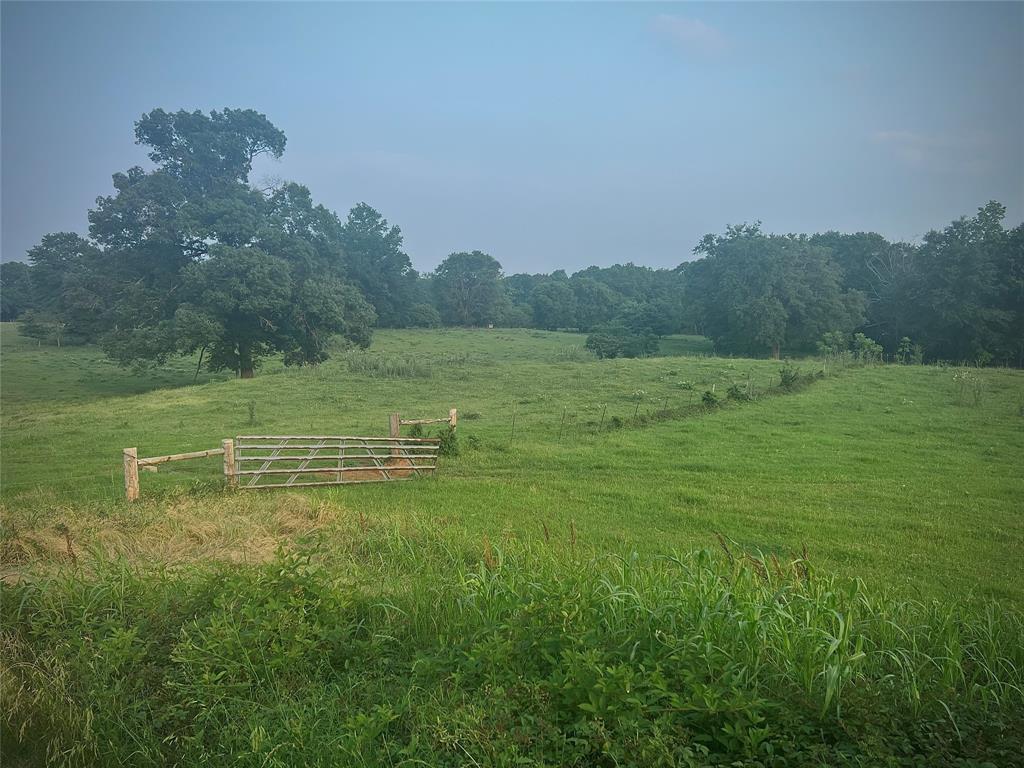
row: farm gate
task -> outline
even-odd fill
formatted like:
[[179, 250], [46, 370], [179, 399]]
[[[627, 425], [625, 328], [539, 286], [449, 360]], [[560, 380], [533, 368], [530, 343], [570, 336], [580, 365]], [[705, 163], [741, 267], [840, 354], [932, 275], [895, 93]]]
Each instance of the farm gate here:
[[302, 487], [391, 481], [432, 474], [436, 468], [441, 441], [437, 438], [413, 438], [400, 436], [400, 426], [447, 422], [453, 431], [457, 423], [457, 410], [451, 409], [447, 417], [434, 419], [401, 419], [397, 412], [389, 416], [389, 433], [388, 437], [283, 435], [247, 435], [221, 440], [221, 448], [140, 459], [136, 448], [123, 449], [123, 458], [126, 496], [129, 501], [139, 498], [139, 470], [155, 472], [162, 463], [222, 455], [225, 480], [229, 487], [243, 489], [262, 489], [284, 487]]

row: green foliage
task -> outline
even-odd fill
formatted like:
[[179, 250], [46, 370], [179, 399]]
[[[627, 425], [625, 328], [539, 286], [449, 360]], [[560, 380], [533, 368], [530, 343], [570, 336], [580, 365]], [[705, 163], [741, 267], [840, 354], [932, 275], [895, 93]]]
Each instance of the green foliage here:
[[896, 354], [896, 359], [902, 364], [908, 364], [919, 365], [923, 364], [924, 358], [924, 349], [920, 344], [916, 344], [908, 337], [905, 336], [900, 339]]
[[365, 203], [360, 203], [351, 210], [341, 233], [341, 243], [344, 253], [344, 273], [362, 292], [373, 307], [382, 326], [393, 327], [408, 325], [416, 327], [434, 327], [432, 323], [425, 323], [421, 303], [418, 318], [412, 316], [416, 294], [417, 275], [407, 254], [402, 250], [403, 238], [399, 227], [390, 225], [380, 213]]
[[733, 383], [727, 390], [727, 397], [731, 400], [742, 402], [750, 400], [751, 398], [746, 389], [737, 383]]
[[710, 390], [706, 390], [701, 397], [701, 402], [705, 407], [712, 408], [719, 405], [719, 399], [715, 393]]
[[249, 378], [262, 357], [281, 351], [287, 364], [318, 363], [325, 359], [330, 338], [338, 334], [356, 345], [367, 346], [376, 316], [357, 288], [343, 282], [342, 245], [344, 229], [333, 213], [313, 204], [307, 188], [289, 183], [261, 192], [247, 185], [253, 160], [264, 153], [279, 158], [285, 147], [285, 135], [260, 114], [250, 110], [168, 113], [158, 108], [136, 122], [136, 137], [157, 167], [149, 173], [138, 167], [114, 175], [115, 195], [100, 198], [90, 214], [90, 240], [71, 233], [49, 234], [29, 254], [34, 303], [63, 323], [70, 335], [100, 342], [110, 357], [123, 364], [163, 364], [173, 356], [202, 350], [210, 370], [231, 369]]
[[875, 765], [898, 759], [909, 764], [1011, 764], [1024, 718], [1024, 616], [999, 604], [907, 600], [820, 572], [802, 555], [744, 555], [723, 540], [724, 554], [580, 556], [574, 528], [526, 546], [447, 542], [426, 526], [409, 539], [386, 528], [349, 529], [337, 553], [308, 548], [284, 552], [263, 566], [152, 571], [114, 562], [2, 588], [5, 635], [5, 758], [48, 764], [264, 766], [416, 763], [434, 765], [489, 764], [650, 765]]
[[791, 390], [798, 386], [801, 380], [801, 374], [799, 369], [787, 360], [779, 370], [780, 386], [784, 389]]
[[497, 260], [480, 251], [452, 253], [435, 270], [432, 282], [442, 319], [447, 325], [484, 326], [495, 322], [502, 314], [507, 301], [501, 281], [501, 265]]
[[458, 437], [456, 430], [449, 426], [438, 434], [439, 442], [438, 452], [440, 456], [451, 457], [458, 456], [460, 452]]
[[657, 351], [658, 347], [658, 338], [652, 333], [637, 333], [622, 324], [610, 324], [601, 327], [589, 334], [584, 344], [585, 348], [592, 352], [600, 359], [607, 359], [619, 357], [631, 358], [649, 355]]
[[34, 306], [33, 288], [31, 281], [31, 273], [29, 265], [22, 262], [10, 261], [0, 263], [0, 321], [7, 322], [18, 319], [22, 314]]
[[425, 303], [419, 303], [412, 306], [409, 311], [408, 318], [408, 323], [410, 327], [417, 328], [436, 328], [441, 326], [442, 322], [440, 314], [433, 305]]
[[577, 305], [576, 296], [567, 279], [549, 280], [535, 287], [532, 292], [530, 298], [533, 314], [534, 326], [550, 330], [556, 330], [560, 328], [572, 328], [577, 326]]
[[849, 332], [860, 323], [864, 297], [860, 293], [842, 289], [840, 271], [827, 249], [815, 245], [807, 237], [764, 235], [757, 224], [729, 227], [724, 235], [707, 235], [694, 251], [705, 257], [687, 266], [685, 271], [688, 301], [698, 327], [715, 340], [717, 348], [729, 352], [779, 355], [780, 350], [809, 351], [826, 331]]
[[852, 351], [855, 357], [858, 361], [863, 363], [880, 362], [882, 357], [883, 349], [880, 344], [858, 332], [854, 335], [852, 345]]
[[824, 357], [835, 359], [839, 358], [849, 352], [850, 346], [850, 340], [847, 334], [837, 331], [832, 331], [824, 334], [821, 339], [817, 344], [817, 348], [818, 354]]

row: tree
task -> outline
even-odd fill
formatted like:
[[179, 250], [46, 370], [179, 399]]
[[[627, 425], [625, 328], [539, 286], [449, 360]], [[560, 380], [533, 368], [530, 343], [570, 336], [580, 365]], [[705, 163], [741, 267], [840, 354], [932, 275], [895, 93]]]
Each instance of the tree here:
[[210, 192], [214, 187], [246, 182], [256, 157], [264, 153], [280, 159], [286, 144], [285, 134], [260, 113], [250, 109], [226, 109], [205, 114], [200, 111], [189, 112], [184, 110], [172, 113], [157, 109], [143, 116], [134, 126], [137, 143], [151, 147], [148, 156], [163, 172], [185, 183], [187, 187]]
[[863, 296], [855, 291], [843, 291], [839, 283], [840, 272], [827, 249], [814, 245], [804, 236], [764, 235], [757, 224], [729, 227], [724, 235], [706, 235], [694, 251], [705, 256], [686, 270], [688, 299], [698, 314], [700, 323], [719, 348], [728, 352], [755, 353], [770, 351], [773, 357], [778, 357], [783, 347], [797, 351], [811, 351], [826, 330], [852, 331], [862, 320]]
[[31, 277], [31, 271], [29, 265], [22, 262], [5, 262], [0, 264], [0, 321], [9, 322], [17, 319], [25, 312], [34, 307]]
[[567, 279], [551, 279], [535, 287], [532, 292], [530, 300], [535, 326], [549, 330], [576, 327], [576, 297]]
[[376, 311], [382, 325], [392, 327], [404, 325], [408, 321], [409, 313], [414, 298], [417, 275], [407, 254], [402, 250], [403, 238], [399, 227], [389, 225], [387, 220], [377, 211], [364, 202], [351, 209], [342, 230], [341, 239], [345, 257], [345, 275], [361, 289]]
[[409, 326], [416, 328], [433, 328], [440, 327], [442, 323], [441, 317], [438, 311], [433, 305], [425, 303], [419, 303], [412, 306], [409, 311], [407, 321]]
[[501, 264], [492, 257], [480, 251], [452, 253], [434, 271], [433, 283], [442, 320], [448, 325], [481, 326], [495, 322], [502, 314], [508, 304], [501, 282]]
[[915, 247], [905, 243], [891, 243], [877, 233], [844, 234], [831, 231], [811, 236], [811, 243], [829, 248], [842, 273], [841, 283], [845, 290], [856, 290], [862, 293], [866, 300], [863, 330], [868, 332], [891, 352], [895, 352], [901, 339], [915, 324], [911, 295], [919, 277], [915, 268]]
[[577, 324], [581, 331], [588, 332], [598, 325], [610, 322], [623, 302], [623, 297], [603, 283], [590, 277], [581, 276], [577, 274], [570, 279], [570, 284], [575, 296]]
[[32, 258], [49, 295], [55, 291], [53, 273], [61, 274], [59, 317], [74, 331], [98, 337], [107, 354], [122, 364], [163, 361], [172, 355], [200, 350], [209, 368], [231, 368], [244, 377], [252, 376], [261, 357], [279, 351], [287, 364], [314, 364], [326, 358], [330, 337], [340, 335], [353, 344], [367, 346], [376, 315], [357, 287], [344, 281], [343, 225], [335, 214], [314, 203], [307, 187], [290, 182], [262, 191], [248, 185], [253, 158], [264, 153], [280, 157], [286, 137], [259, 112], [229, 109], [212, 113], [152, 111], [136, 123], [136, 138], [150, 148], [149, 156], [158, 166], [149, 173], [137, 167], [114, 175], [115, 194], [100, 198], [89, 215], [91, 243], [67, 235], [48, 236]]
[[1016, 241], [1018, 252], [1014, 255], [1014, 238], [1002, 225], [1006, 208], [994, 201], [982, 207], [974, 217], [961, 217], [942, 230], [927, 233], [917, 255], [919, 274], [911, 294], [916, 326], [909, 335], [921, 341], [930, 356], [957, 361], [989, 359], [997, 355], [1004, 359], [1012, 359], [1019, 347], [1009, 338], [1014, 323], [1014, 313], [1008, 298], [1014, 291], [1014, 275], [1020, 267], [1019, 236]]

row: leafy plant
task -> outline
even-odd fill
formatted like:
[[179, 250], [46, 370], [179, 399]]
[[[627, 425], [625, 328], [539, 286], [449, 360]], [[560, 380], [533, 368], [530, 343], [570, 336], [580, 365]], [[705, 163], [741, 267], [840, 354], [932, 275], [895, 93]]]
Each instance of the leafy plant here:
[[439, 446], [438, 453], [442, 456], [458, 456], [460, 451], [458, 437], [455, 428], [449, 427], [440, 432], [439, 436]]

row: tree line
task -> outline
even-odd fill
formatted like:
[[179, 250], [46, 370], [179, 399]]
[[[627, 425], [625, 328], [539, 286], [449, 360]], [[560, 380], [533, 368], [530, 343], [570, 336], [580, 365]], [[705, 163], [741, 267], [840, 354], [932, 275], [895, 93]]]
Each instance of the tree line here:
[[376, 327], [495, 326], [577, 330], [588, 334], [587, 346], [602, 358], [653, 353], [661, 336], [685, 331], [710, 337], [719, 352], [759, 356], [806, 353], [851, 344], [856, 333], [895, 356], [913, 347], [920, 358], [1024, 365], [1024, 226], [1004, 227], [1005, 208], [996, 202], [925, 236], [920, 244], [894, 243], [875, 233], [775, 235], [747, 223], [702, 238], [692, 259], [673, 269], [653, 269], [629, 263], [565, 273], [504, 275], [500, 262], [480, 250], [452, 253], [432, 273], [418, 274], [405, 251], [401, 230], [364, 202], [354, 207], [344, 220], [313, 200], [307, 187], [290, 181], [256, 189], [248, 178], [258, 155], [282, 156], [287, 137], [264, 116], [252, 110], [170, 113], [157, 108], [135, 123], [136, 140], [148, 148], [153, 170], [136, 167], [113, 176], [114, 194], [98, 198], [88, 215], [89, 236], [63, 232], [46, 235], [21, 261], [0, 264], [0, 318], [21, 321], [23, 333], [58, 344], [97, 343], [120, 364], [161, 363], [173, 355], [200, 353], [201, 364], [251, 377], [263, 358], [279, 353], [289, 366], [324, 361], [332, 338], [366, 348]]

